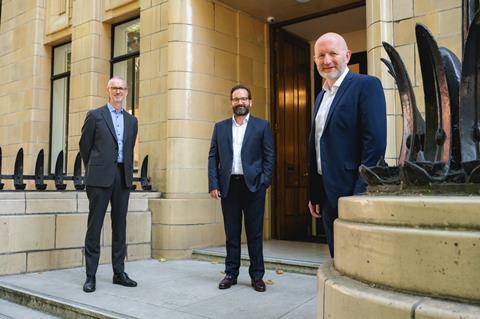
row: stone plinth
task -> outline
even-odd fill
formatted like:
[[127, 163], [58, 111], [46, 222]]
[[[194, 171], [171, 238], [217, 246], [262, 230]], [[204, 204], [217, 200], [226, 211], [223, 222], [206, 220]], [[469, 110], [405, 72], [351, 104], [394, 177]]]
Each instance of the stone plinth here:
[[[478, 269], [480, 257], [480, 196], [355, 196], [339, 199], [339, 218], [335, 223], [335, 259], [333, 268], [322, 268], [319, 272], [319, 318], [410, 318], [408, 314], [413, 313], [415, 318], [473, 318], [473, 313], [480, 314], [480, 273]], [[354, 309], [350, 313], [345, 309]], [[367, 316], [361, 317], [360, 312]]]

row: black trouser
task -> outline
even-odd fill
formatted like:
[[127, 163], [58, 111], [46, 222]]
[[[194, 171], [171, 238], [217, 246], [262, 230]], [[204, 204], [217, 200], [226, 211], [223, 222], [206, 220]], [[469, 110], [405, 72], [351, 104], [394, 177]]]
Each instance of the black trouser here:
[[320, 211], [324, 229], [327, 240], [328, 245], [330, 254], [333, 259], [334, 256], [334, 222], [338, 217], [338, 207], [333, 207], [327, 197], [324, 187], [322, 178], [320, 175], [320, 192], [321, 196]]
[[100, 242], [101, 230], [109, 201], [111, 204], [112, 244], [112, 264], [114, 273], [124, 273], [124, 262], [126, 254], [126, 218], [128, 207], [130, 189], [125, 186], [123, 165], [119, 163], [116, 171], [115, 180], [112, 186], [106, 188], [87, 186], [86, 191], [89, 201], [89, 211], [87, 229], [85, 240], [86, 273], [90, 276], [95, 275], [98, 267], [100, 252]]
[[266, 188], [262, 186], [257, 192], [250, 192], [245, 184], [243, 177], [232, 175], [230, 182], [229, 191], [227, 197], [221, 199], [226, 239], [226, 245], [227, 255], [225, 261], [225, 273], [237, 277], [239, 273], [241, 249], [242, 211], [244, 216], [247, 239], [247, 243], [250, 260], [249, 274], [252, 279], [259, 279], [263, 278], [265, 271], [263, 255], [263, 224]]

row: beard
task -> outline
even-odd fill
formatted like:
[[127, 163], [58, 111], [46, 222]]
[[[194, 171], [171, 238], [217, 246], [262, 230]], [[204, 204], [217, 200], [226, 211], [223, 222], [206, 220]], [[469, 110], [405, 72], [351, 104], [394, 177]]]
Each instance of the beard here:
[[235, 115], [240, 116], [244, 116], [248, 114], [249, 112], [249, 108], [245, 106], [241, 105], [234, 107], [234, 109], [233, 110]]
[[325, 79], [332, 80], [337, 80], [342, 74], [347, 66], [347, 64], [345, 63], [343, 63], [339, 65], [339, 68], [331, 72], [324, 72], [319, 70], [319, 74]]

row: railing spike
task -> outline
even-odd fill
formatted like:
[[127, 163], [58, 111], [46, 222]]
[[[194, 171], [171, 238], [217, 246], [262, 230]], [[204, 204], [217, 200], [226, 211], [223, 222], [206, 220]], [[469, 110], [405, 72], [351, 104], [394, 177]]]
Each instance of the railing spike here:
[[44, 182], [44, 150], [42, 149], [38, 152], [35, 168], [35, 186], [37, 190], [45, 190], [47, 186]]
[[64, 179], [64, 171], [63, 165], [64, 161], [63, 156], [63, 150], [61, 150], [58, 155], [57, 158], [55, 168], [55, 172], [54, 177], [55, 185], [57, 190], [65, 190], [67, 185], [63, 183]]
[[14, 178], [14, 186], [16, 190], [24, 190], [26, 185], [26, 184], [23, 183], [23, 160], [24, 156], [23, 152], [23, 148], [20, 148], [18, 152], [17, 153], [15, 162], [13, 180]]
[[85, 186], [83, 182], [82, 171], [81, 167], [82, 165], [80, 152], [78, 152], [75, 159], [74, 166], [74, 173], [73, 180], [74, 186], [76, 190], [82, 190], [86, 187]]
[[152, 187], [150, 183], [150, 180], [148, 176], [148, 155], [146, 155], [142, 163], [141, 170], [140, 181], [142, 189], [146, 191], [148, 190], [148, 191], [152, 189]]

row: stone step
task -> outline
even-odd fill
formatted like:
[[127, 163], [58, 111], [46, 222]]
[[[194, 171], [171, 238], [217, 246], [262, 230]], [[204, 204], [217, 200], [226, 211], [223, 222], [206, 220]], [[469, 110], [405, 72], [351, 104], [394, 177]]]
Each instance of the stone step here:
[[53, 316], [39, 311], [34, 310], [29, 308], [15, 303], [0, 299], [0, 319], [14, 319], [18, 318], [25, 319], [55, 319], [60, 317]]
[[[0, 283], [0, 304], [9, 302], [12, 307], [23, 308], [26, 313], [38, 313], [38, 316], [24, 316], [19, 313], [15, 313], [15, 317], [6, 316], [5, 318], [20, 318], [24, 319], [29, 318], [43, 319], [52, 318], [99, 319], [114, 319], [125, 318], [130, 319], [131, 317], [102, 309], [89, 305], [73, 302], [70, 300], [60, 298], [57, 296], [51, 296], [47, 294], [41, 294], [12, 284]], [[3, 307], [0, 313], [0, 319], [3, 319], [2, 315]]]
[[[264, 256], [265, 268], [272, 270], [280, 270], [297, 273], [313, 275], [316, 275], [318, 268], [322, 263], [302, 260], [282, 258], [278, 257]], [[193, 259], [208, 261], [216, 263], [224, 263], [226, 253], [209, 249], [193, 249], [192, 254]], [[241, 266], [247, 266], [250, 264], [248, 254], [241, 254]]]

